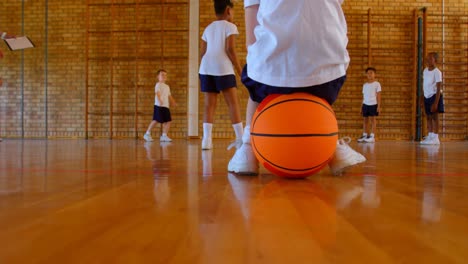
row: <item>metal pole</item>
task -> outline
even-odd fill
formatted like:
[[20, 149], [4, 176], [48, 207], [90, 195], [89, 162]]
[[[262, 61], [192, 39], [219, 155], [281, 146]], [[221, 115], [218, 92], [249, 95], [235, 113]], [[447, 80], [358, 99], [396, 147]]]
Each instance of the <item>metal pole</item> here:
[[371, 20], [371, 10], [369, 7], [368, 12], [368, 25], [367, 29], [368, 29], [367, 35], [368, 53], [368, 66], [372, 66], [372, 54], [371, 37], [371, 29], [372, 25]]
[[422, 78], [423, 56], [423, 20], [420, 16], [418, 19], [418, 46], [417, 69], [417, 104], [416, 113], [417, 111], [416, 132], [415, 138], [416, 142], [421, 140], [422, 117], [422, 113], [420, 103], [422, 99], [421, 97], [422, 95]]
[[85, 139], [89, 138], [88, 130], [89, 130], [88, 124], [89, 122], [88, 118], [89, 112], [88, 114], [89, 108], [89, 36], [90, 26], [89, 28], [90, 20], [90, 14], [89, 16], [90, 10], [90, 2], [91, 1], [87, 0], [86, 25], [86, 38], [85, 59]]
[[48, 0], [45, 0], [45, 39], [44, 43], [45, 63], [45, 73], [44, 71], [45, 77], [45, 82], [44, 86], [45, 92], [45, 137], [47, 140], [48, 136]]
[[[25, 139], [24, 138], [25, 131], [24, 130], [24, 82], [24, 50], [21, 50], [21, 98], [21, 138]], [[22, 13], [21, 22], [21, 34], [24, 35], [24, 0], [22, 0], [22, 8], [21, 15]]]
[[413, 13], [413, 49], [412, 53], [413, 57], [412, 59], [413, 63], [412, 84], [413, 89], [412, 98], [412, 104], [411, 127], [411, 140], [416, 140], [416, 123], [417, 115], [416, 110], [419, 106], [418, 105], [419, 103], [417, 97], [417, 90], [418, 88], [417, 83], [418, 73], [417, 69], [418, 65], [418, 55], [417, 57], [418, 51], [418, 12], [416, 8]]

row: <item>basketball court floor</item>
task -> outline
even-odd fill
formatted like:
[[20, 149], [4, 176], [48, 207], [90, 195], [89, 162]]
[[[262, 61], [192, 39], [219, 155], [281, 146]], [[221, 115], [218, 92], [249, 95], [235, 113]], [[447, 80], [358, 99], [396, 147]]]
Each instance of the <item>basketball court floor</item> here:
[[444, 142], [439, 146], [424, 146], [408, 141], [379, 141], [374, 144], [357, 144], [354, 140], [350, 145], [365, 155], [369, 161], [349, 170], [340, 177], [332, 176], [327, 169], [304, 180], [290, 180], [279, 178], [262, 169], [259, 176], [236, 176], [225, 171], [233, 150], [226, 150], [229, 140], [214, 140], [214, 150], [201, 152], [200, 140], [177, 139], [170, 143], [121, 140], [6, 140], [0, 144], [0, 263], [287, 263], [468, 263], [468, 142]]

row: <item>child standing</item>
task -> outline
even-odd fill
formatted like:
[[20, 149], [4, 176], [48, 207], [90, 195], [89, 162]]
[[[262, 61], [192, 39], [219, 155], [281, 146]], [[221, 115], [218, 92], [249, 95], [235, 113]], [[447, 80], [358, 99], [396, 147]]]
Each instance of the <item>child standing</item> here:
[[[243, 144], [235, 153], [228, 166], [228, 171], [241, 174], [258, 174], [258, 162], [255, 157], [250, 142], [250, 125], [257, 106], [268, 94], [286, 94], [298, 92], [306, 92], [322, 98], [331, 104], [337, 99], [340, 90], [346, 78], [346, 71], [350, 59], [346, 49], [347, 43], [347, 26], [341, 6], [343, 0], [244, 0], [247, 48], [248, 50], [247, 63], [242, 73], [242, 81], [249, 91], [250, 95], [247, 107], [246, 124], [242, 140]], [[329, 165], [333, 174], [340, 174], [344, 168], [363, 162], [366, 158], [349, 147], [346, 140], [342, 139], [337, 142], [335, 155]]]
[[381, 98], [381, 86], [379, 82], [375, 80], [376, 69], [372, 67], [368, 67], [365, 71], [367, 75], [367, 82], [363, 86], [362, 92], [363, 94], [363, 102], [362, 106], [361, 113], [364, 119], [363, 122], [363, 135], [356, 141], [371, 143], [375, 142], [376, 118], [380, 114]]
[[212, 130], [217, 100], [217, 95], [222, 92], [226, 103], [229, 109], [230, 119], [236, 135], [236, 140], [240, 146], [243, 130], [243, 126], [241, 121], [239, 103], [237, 95], [236, 81], [234, 70], [239, 74], [241, 73], [241, 68], [236, 55], [235, 46], [235, 37], [239, 34], [236, 25], [232, 23], [233, 19], [233, 3], [229, 0], [214, 0], [214, 8], [217, 19], [208, 26], [203, 33], [201, 45], [201, 55], [202, 57], [199, 71], [199, 75], [201, 86], [201, 90], [205, 96], [203, 124], [203, 130], [202, 149], [207, 150], [212, 148]]
[[176, 103], [172, 96], [170, 91], [170, 87], [165, 83], [167, 78], [167, 73], [163, 68], [157, 71], [158, 82], [155, 86], [155, 99], [153, 115], [153, 119], [144, 135], [144, 139], [147, 141], [153, 141], [153, 138], [151, 136], [151, 131], [153, 127], [156, 123], [162, 123], [162, 134], [160, 137], [160, 141], [165, 142], [169, 142], [173, 140], [167, 136], [170, 126], [172, 120], [170, 110], [169, 108], [171, 104], [175, 107]]
[[442, 87], [442, 75], [441, 71], [437, 68], [436, 64], [438, 59], [438, 53], [432, 52], [427, 55], [426, 62], [427, 66], [423, 72], [423, 82], [424, 104], [427, 121], [427, 126], [428, 134], [421, 144], [428, 145], [439, 145], [440, 143], [438, 135], [439, 124], [438, 115], [440, 113], [444, 113], [444, 106], [441, 85]]

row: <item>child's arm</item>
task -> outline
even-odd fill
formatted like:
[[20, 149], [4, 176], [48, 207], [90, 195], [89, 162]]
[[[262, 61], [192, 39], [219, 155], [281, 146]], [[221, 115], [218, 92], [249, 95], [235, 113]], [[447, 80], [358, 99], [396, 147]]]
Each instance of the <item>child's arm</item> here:
[[433, 113], [437, 112], [438, 104], [440, 99], [441, 91], [441, 86], [442, 82], [437, 82], [436, 84], [437, 88], [436, 97], [434, 102], [431, 106], [431, 112]]
[[254, 28], [258, 25], [257, 16], [259, 5], [253, 5], [245, 8], [245, 16], [246, 36], [246, 43], [247, 47], [254, 43], [256, 40], [254, 33]]
[[202, 58], [205, 54], [207, 49], [207, 45], [206, 41], [202, 40], [200, 50], [201, 57], [199, 58]]
[[380, 113], [381, 111], [381, 92], [377, 92], [377, 112]]
[[235, 35], [233, 34], [228, 37], [226, 43], [226, 52], [233, 65], [234, 66], [237, 73], [240, 76], [242, 72], [242, 70], [239, 62], [237, 56], [235, 49]]
[[159, 86], [159, 85], [158, 83], [155, 87], [155, 96], [158, 100], [160, 104], [162, 101], [160, 95], [161, 97]]
[[169, 101], [171, 106], [177, 106], [177, 104], [173, 97], [171, 96], [173, 95], [169, 95]]

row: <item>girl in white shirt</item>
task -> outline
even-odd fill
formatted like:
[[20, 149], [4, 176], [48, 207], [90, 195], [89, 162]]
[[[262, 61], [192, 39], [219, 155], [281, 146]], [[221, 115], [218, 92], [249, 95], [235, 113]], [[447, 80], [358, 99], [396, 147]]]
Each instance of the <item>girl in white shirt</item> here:
[[236, 135], [236, 141], [240, 146], [243, 130], [243, 126], [241, 120], [239, 103], [237, 93], [235, 71], [240, 75], [241, 69], [235, 50], [235, 37], [239, 34], [236, 25], [232, 23], [233, 17], [233, 3], [229, 0], [215, 0], [214, 4], [217, 20], [208, 25], [203, 34], [201, 45], [201, 62], [199, 72], [201, 86], [201, 90], [205, 95], [202, 148], [204, 150], [208, 150], [212, 148], [212, 130], [218, 94], [222, 92], [229, 109], [230, 118]]

